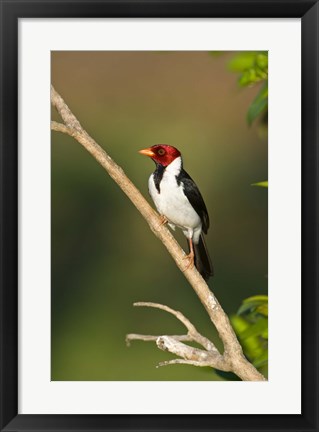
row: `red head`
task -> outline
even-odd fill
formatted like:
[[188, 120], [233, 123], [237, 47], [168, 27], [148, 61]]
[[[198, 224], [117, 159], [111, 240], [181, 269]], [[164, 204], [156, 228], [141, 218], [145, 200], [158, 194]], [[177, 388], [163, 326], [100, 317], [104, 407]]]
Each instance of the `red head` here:
[[138, 151], [142, 154], [151, 157], [155, 162], [160, 164], [165, 167], [167, 166], [178, 157], [182, 155], [181, 154], [175, 147], [163, 144], [160, 144]]

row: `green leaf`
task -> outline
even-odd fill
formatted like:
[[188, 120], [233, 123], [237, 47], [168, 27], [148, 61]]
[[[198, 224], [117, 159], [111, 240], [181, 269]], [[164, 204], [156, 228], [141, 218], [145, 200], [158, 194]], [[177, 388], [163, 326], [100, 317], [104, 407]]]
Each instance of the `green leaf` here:
[[256, 52], [250, 51], [252, 52], [243, 52], [237, 55], [230, 61], [228, 66], [231, 71], [238, 72], [243, 72], [254, 67], [256, 60]]
[[268, 317], [268, 301], [266, 304], [262, 304], [256, 308], [256, 312], [258, 312], [258, 313], [267, 317]]
[[268, 54], [267, 52], [265, 53], [261, 53], [257, 54], [256, 59], [256, 65], [261, 69], [265, 71], [268, 71]]
[[267, 80], [267, 74], [258, 69], [252, 68], [244, 72], [243, 73], [240, 77], [238, 82], [240, 86], [245, 87], [245, 86], [249, 86], [257, 83], [263, 80]]
[[255, 295], [243, 300], [242, 304], [238, 311], [237, 315], [231, 317], [231, 322], [243, 348], [244, 353], [250, 361], [254, 362], [261, 367], [267, 363], [268, 353], [266, 353], [268, 344], [268, 295]]
[[268, 107], [268, 82], [266, 82], [263, 86], [258, 94], [254, 100], [249, 107], [247, 114], [247, 121], [250, 126], [254, 120], [260, 115], [266, 111]]
[[[260, 318], [257, 322], [253, 324], [249, 327], [242, 333], [240, 334], [240, 338], [244, 340], [251, 337], [256, 336], [262, 336], [268, 328], [268, 320], [265, 318]], [[267, 339], [268, 337], [268, 332], [267, 334]]]
[[268, 296], [266, 295], [257, 295], [249, 297], [244, 300], [243, 299], [243, 303], [256, 302], [254, 301], [264, 302], [268, 302]]
[[261, 181], [263, 182], [259, 182], [251, 184], [251, 186], [256, 186], [268, 188], [268, 181]]
[[245, 304], [243, 303], [239, 308], [237, 312], [238, 315], [242, 315], [247, 312], [250, 311], [251, 311], [252, 307], [250, 304]]
[[247, 320], [240, 316], [235, 315], [230, 317], [233, 326], [236, 333], [239, 338], [245, 354], [248, 358], [252, 361], [262, 355], [262, 354], [266, 348], [265, 346], [266, 342], [262, 338], [258, 336], [254, 336], [246, 338], [247, 339], [242, 339], [242, 334], [250, 328], [251, 324]]
[[255, 311], [265, 316], [268, 316], [268, 296], [262, 295], [256, 295], [258, 296], [253, 296], [246, 299], [242, 302], [242, 304], [238, 310], [237, 314], [239, 315], [243, 315], [245, 313]]
[[237, 334], [241, 334], [243, 332], [249, 327], [249, 323], [242, 317], [237, 315], [232, 315], [230, 318], [235, 330]]

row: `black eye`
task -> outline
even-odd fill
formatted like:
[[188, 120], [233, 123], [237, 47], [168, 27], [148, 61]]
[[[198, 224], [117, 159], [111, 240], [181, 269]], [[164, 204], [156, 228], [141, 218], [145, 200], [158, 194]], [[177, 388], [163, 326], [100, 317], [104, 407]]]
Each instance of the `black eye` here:
[[159, 155], [161, 156], [165, 154], [165, 150], [163, 149], [159, 149], [158, 152]]

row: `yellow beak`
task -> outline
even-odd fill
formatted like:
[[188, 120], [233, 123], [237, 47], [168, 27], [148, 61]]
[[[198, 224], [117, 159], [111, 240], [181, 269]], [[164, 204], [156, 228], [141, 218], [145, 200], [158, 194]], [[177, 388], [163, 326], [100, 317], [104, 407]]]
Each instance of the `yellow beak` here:
[[145, 148], [147, 149], [143, 149], [139, 151], [139, 153], [146, 156], [153, 157], [155, 156], [155, 153], [150, 149], [152, 148]]

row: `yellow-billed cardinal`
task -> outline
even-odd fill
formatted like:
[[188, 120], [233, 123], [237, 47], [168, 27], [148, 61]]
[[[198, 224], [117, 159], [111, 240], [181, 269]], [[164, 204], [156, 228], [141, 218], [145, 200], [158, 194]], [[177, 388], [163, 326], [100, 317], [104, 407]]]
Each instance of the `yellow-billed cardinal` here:
[[207, 234], [209, 226], [209, 218], [206, 206], [197, 185], [183, 168], [183, 164], [181, 154], [175, 147], [163, 144], [159, 144], [139, 151], [139, 153], [151, 157], [156, 165], [156, 169], [151, 175], [148, 182], [149, 192], [162, 219], [163, 223], [167, 222], [173, 230], [176, 226], [180, 227], [188, 240], [190, 253], [187, 256], [190, 262], [187, 268], [195, 264], [196, 268], [206, 281], [213, 273], [213, 268], [211, 262], [205, 243], [203, 233]]

